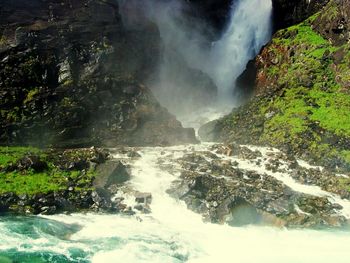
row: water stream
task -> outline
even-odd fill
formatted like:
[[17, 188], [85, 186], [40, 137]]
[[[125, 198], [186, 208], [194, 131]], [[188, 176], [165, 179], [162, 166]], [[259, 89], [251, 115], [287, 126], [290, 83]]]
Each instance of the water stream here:
[[[244, 263], [327, 263], [331, 262], [348, 263], [350, 258], [350, 232], [345, 230], [290, 230], [275, 227], [257, 226], [234, 227], [203, 222], [201, 215], [188, 210], [184, 203], [169, 196], [166, 191], [174, 180], [181, 174], [174, 159], [194, 150], [207, 150], [210, 144], [161, 148], [155, 147], [138, 149], [141, 156], [138, 160], [125, 159], [131, 166], [132, 177], [129, 183], [130, 187], [139, 191], [152, 193], [151, 213], [131, 216], [116, 214], [96, 214], [95, 213], [47, 216], [17, 217], [0, 217], [0, 263], [12, 262], [25, 263], [61, 262], [96, 263], [122, 262], [127, 263], [149, 262], [154, 263], [182, 262], [201, 263], [227, 262]], [[220, 89], [220, 96], [225, 99], [238, 75], [243, 71], [247, 61], [255, 55], [270, 36], [271, 0], [241, 0], [233, 9], [230, 23], [221, 40], [215, 43], [210, 58], [211, 69], [204, 63], [199, 62], [205, 71], [213, 78]], [[337, 196], [326, 192], [315, 186], [300, 185], [287, 175], [276, 173], [271, 174], [294, 190], [318, 196], [326, 196], [330, 200], [343, 206], [343, 215], [350, 219], [350, 202], [342, 200]], [[205, 122], [218, 117], [229, 110], [224, 106], [205, 110], [182, 116], [185, 126], [197, 128]], [[238, 160], [240, 168], [260, 171], [261, 168], [242, 160]], [[170, 171], [163, 168], [165, 163], [174, 168]], [[126, 192], [126, 197], [132, 206], [133, 198], [128, 198]], [[115, 158], [126, 158], [116, 154]], [[163, 160], [162, 165], [158, 161]]]
[[[142, 148], [138, 151], [142, 157], [136, 160], [124, 159], [125, 163], [131, 163], [132, 177], [129, 186], [143, 192], [151, 192], [153, 197], [150, 214], [137, 214], [133, 216], [94, 214], [82, 214], [28, 217], [0, 218], [0, 229], [0, 262], [84, 262], [103, 263], [123, 261], [127, 262], [226, 262], [249, 263], [261, 262], [278, 263], [282, 262], [291, 263], [331, 262], [346, 263], [350, 256], [350, 233], [346, 231], [287, 230], [287, 229], [262, 226], [231, 227], [203, 222], [201, 216], [187, 209], [184, 203], [169, 196], [166, 191], [180, 173], [175, 159], [193, 150], [206, 150], [210, 145], [204, 144], [195, 146], [184, 146], [164, 148]], [[293, 182], [293, 189], [315, 195], [325, 194], [316, 187], [307, 185], [302, 188], [300, 184]], [[350, 202], [346, 201], [345, 214], [350, 212]], [[172, 172], [164, 169], [164, 165], [173, 166]], [[247, 165], [243, 160], [239, 162], [242, 169]], [[291, 179], [284, 175], [286, 183]], [[117, 154], [117, 158], [124, 157]]]

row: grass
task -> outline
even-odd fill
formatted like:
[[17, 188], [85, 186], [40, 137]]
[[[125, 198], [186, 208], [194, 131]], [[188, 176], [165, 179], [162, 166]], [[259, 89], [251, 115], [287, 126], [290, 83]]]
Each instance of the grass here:
[[[36, 172], [30, 169], [30, 170], [6, 172], [0, 170], [0, 194], [11, 192], [19, 195], [23, 194], [32, 195], [40, 193], [46, 193], [68, 189], [68, 182], [74, 180], [76, 186], [75, 191], [91, 190], [90, 183], [96, 175], [94, 171], [90, 169], [86, 172], [77, 170], [69, 171], [64, 171], [60, 169], [54, 164], [56, 156], [49, 156], [54, 153], [49, 154], [36, 148], [28, 147], [0, 147], [0, 168], [16, 163], [19, 159], [26, 155], [31, 155], [33, 154], [39, 156], [41, 160], [47, 162], [48, 168], [44, 171], [40, 172]], [[68, 158], [72, 159], [80, 157], [76, 150], [76, 152], [70, 152]], [[81, 154], [85, 157], [84, 153]]]
[[36, 148], [32, 147], [0, 147], [0, 167], [5, 166], [11, 163], [15, 163], [16, 161], [22, 157], [27, 154], [43, 154], [43, 152]]
[[14, 192], [18, 195], [22, 194], [33, 195], [39, 193], [47, 193], [53, 191], [63, 190], [66, 188], [64, 183], [65, 183], [66, 178], [60, 174], [38, 173], [28, 172], [24, 174], [17, 172], [13, 172], [11, 173], [0, 173], [0, 182], [1, 186], [0, 189], [0, 193]]

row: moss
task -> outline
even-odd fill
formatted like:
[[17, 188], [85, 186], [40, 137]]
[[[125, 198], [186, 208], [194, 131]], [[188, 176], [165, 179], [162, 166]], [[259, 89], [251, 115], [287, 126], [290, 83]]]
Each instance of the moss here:
[[32, 147], [0, 147], [0, 166], [4, 166], [9, 164], [10, 163], [14, 163], [19, 159], [26, 155], [31, 154], [43, 154], [39, 149]]
[[0, 183], [1, 185], [0, 189], [0, 193], [4, 193], [11, 192], [18, 194], [22, 194], [33, 195], [39, 193], [47, 193], [52, 191], [56, 191], [65, 189], [64, 183], [65, 179], [63, 175], [59, 174], [39, 173], [29, 172], [24, 174], [17, 172], [11, 173], [0, 173]]
[[[350, 155], [348, 149], [350, 141], [350, 50], [349, 46], [336, 47], [312, 29], [311, 23], [321, 15], [319, 12], [305, 22], [277, 32], [271, 42], [262, 52], [262, 59], [256, 63], [262, 63], [258, 76], [263, 76], [262, 81], [265, 90], [259, 91], [259, 100], [254, 100], [221, 121], [225, 132], [232, 139], [246, 142], [259, 143], [280, 147], [288, 146], [297, 154], [310, 154], [313, 159], [326, 160], [332, 159], [336, 160], [340, 159], [350, 167]], [[259, 134], [256, 130], [261, 130]], [[336, 65], [334, 60], [337, 58]]]
[[61, 102], [61, 105], [64, 107], [68, 108], [76, 106], [76, 102], [72, 100], [72, 99], [68, 97], [64, 97]]
[[0, 41], [0, 46], [3, 46], [7, 44], [7, 38], [5, 36], [1, 36]]
[[35, 89], [31, 89], [28, 93], [26, 99], [24, 100], [24, 104], [26, 104], [30, 102], [34, 99], [37, 94], [39, 94], [40, 88], [33, 88]]
[[341, 154], [344, 159], [349, 163], [350, 163], [350, 150], [344, 150], [340, 152], [342, 153]]
[[[40, 193], [46, 193], [68, 189], [69, 185], [68, 182], [75, 181], [75, 191], [84, 191], [92, 189], [91, 187], [92, 181], [97, 175], [93, 169], [89, 169], [88, 171], [80, 170], [64, 171], [57, 167], [56, 164], [58, 160], [57, 153], [44, 151], [36, 148], [28, 147], [0, 147], [0, 190], [0, 194], [10, 192], [12, 192], [18, 195], [23, 194], [32, 195]], [[36, 172], [32, 169], [20, 171], [17, 170], [9, 172], [5, 172], [1, 167], [5, 167], [15, 163], [21, 158], [27, 155], [34, 155], [39, 156], [41, 160], [47, 163], [47, 170], [40, 172]], [[74, 160], [74, 158], [83, 157], [88, 157], [89, 155], [83, 151], [76, 150], [64, 157], [68, 160]]]
[[312, 113], [310, 119], [318, 122], [320, 126], [326, 130], [331, 131], [340, 136], [345, 136], [350, 137], [350, 95], [345, 94], [341, 93], [333, 93], [321, 92], [317, 90], [310, 90], [309, 96], [314, 99], [318, 106], [311, 109]]
[[339, 178], [338, 181], [339, 181], [339, 185], [345, 190], [349, 191], [350, 193], [350, 178]]
[[62, 85], [65, 86], [71, 86], [73, 84], [73, 80], [71, 79], [67, 79], [67, 81], [66, 79]]

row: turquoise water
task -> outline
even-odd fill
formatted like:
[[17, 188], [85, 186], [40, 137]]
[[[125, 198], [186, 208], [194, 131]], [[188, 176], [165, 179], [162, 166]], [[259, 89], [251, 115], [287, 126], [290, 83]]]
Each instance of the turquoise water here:
[[[108, 216], [89, 214], [91, 215], [56, 216], [64, 221], [39, 217], [6, 217], [0, 218], [0, 262], [25, 263], [35, 263], [54, 262], [61, 263], [70, 262], [74, 263], [97, 262], [101, 262], [97, 259], [93, 260], [93, 257], [99, 253], [107, 253], [110, 251], [120, 251], [121, 257], [125, 258], [125, 253], [130, 253], [128, 262], [152, 262], [152, 258], [157, 257], [165, 262], [185, 262], [188, 256], [177, 252], [178, 248], [175, 242], [163, 239], [146, 231], [147, 232], [127, 230], [134, 224], [141, 223], [134, 218], [123, 217], [110, 215]], [[114, 222], [110, 229], [111, 235], [108, 234], [109, 230], [105, 229], [99, 233], [99, 227], [102, 227], [104, 220]], [[84, 236], [83, 231], [96, 231], [96, 238], [94, 235]], [[72, 219], [73, 223], [64, 223], [65, 220], [71, 221]], [[96, 228], [90, 224], [94, 222]], [[111, 257], [110, 261], [117, 258]], [[81, 226], [85, 224], [85, 228]], [[119, 227], [122, 229], [115, 229]]]
[[[131, 167], [132, 176], [128, 187], [139, 191], [152, 193], [151, 214], [143, 214], [139, 213], [134, 216], [128, 216], [108, 214], [81, 214], [46, 216], [16, 217], [0, 217], [0, 263], [42, 263], [46, 262], [61, 263], [69, 262], [90, 263], [180, 263], [184, 262], [195, 263], [302, 263], [349, 263], [350, 255], [350, 230], [322, 231], [301, 229], [289, 230], [282, 228], [259, 226], [233, 227], [202, 222], [202, 216], [187, 209], [184, 203], [169, 196], [166, 191], [181, 172], [175, 160], [187, 152], [195, 150], [207, 150], [206, 144], [196, 146], [183, 146], [164, 148], [143, 148], [138, 151], [142, 157], [135, 160], [125, 160]], [[296, 190], [317, 196], [327, 194], [316, 187], [299, 185], [287, 176], [280, 178]], [[350, 202], [328, 194], [328, 196], [344, 206], [343, 212], [349, 219]], [[124, 199], [131, 200], [128, 204], [133, 207], [134, 197]], [[163, 167], [173, 166], [169, 171]], [[244, 161], [239, 164], [244, 168]]]
[[[180, 228], [176, 225], [166, 225], [152, 217], [145, 217], [141, 220], [135, 217], [123, 217], [115, 215], [77, 214], [72, 216], [60, 215], [49, 218], [37, 217], [6, 217], [0, 219], [0, 263], [36, 263], [53, 262], [57, 263], [76, 262], [82, 263], [89, 262], [97, 263], [120, 262], [160, 262], [164, 263], [197, 262], [223, 262], [252, 263], [260, 262], [273, 263], [324, 263], [328, 262], [347, 263], [350, 256], [350, 231], [326, 231], [296, 230], [290, 231], [282, 229], [255, 226], [236, 228], [202, 223], [198, 223], [195, 215], [184, 214], [189, 221], [189, 225], [184, 225]], [[196, 228], [192, 226], [198, 224]]]
[[[55, 262], [59, 263], [70, 262], [89, 262], [88, 258], [91, 256], [91, 251], [75, 245], [69, 240], [70, 235], [76, 233], [81, 227], [75, 224], [66, 224], [53, 220], [35, 217], [4, 217], [0, 219], [0, 232], [1, 230], [0, 246], [1, 250], [0, 255], [0, 262], [20, 262], [27, 263]], [[62, 250], [65, 245], [66, 249]]]

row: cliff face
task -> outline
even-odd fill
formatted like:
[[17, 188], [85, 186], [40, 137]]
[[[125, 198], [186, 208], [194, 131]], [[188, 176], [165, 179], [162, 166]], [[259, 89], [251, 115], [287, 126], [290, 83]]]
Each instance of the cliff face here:
[[331, 1], [328, 5], [318, 13], [302, 23], [277, 32], [270, 43], [263, 49], [255, 61], [255, 66], [257, 70], [255, 97], [244, 106], [234, 110], [232, 114], [218, 121], [202, 128], [202, 136], [206, 137], [210, 136], [218, 140], [237, 141], [242, 143], [272, 145], [299, 156], [313, 160], [317, 163], [321, 163], [332, 168], [340, 168], [350, 171], [350, 80], [349, 15], [349, 1]]
[[0, 130], [0, 144], [10, 145], [15, 144], [53, 145], [62, 147], [73, 146], [106, 145], [110, 146], [122, 144], [135, 145], [163, 145], [191, 142], [195, 142], [194, 130], [186, 129], [156, 101], [148, 88], [140, 84], [154, 72], [160, 56], [160, 39], [157, 27], [149, 21], [145, 20], [138, 27], [126, 28], [121, 19], [117, 2], [110, 0], [51, 0], [15, 1], [5, 0], [0, 2], [0, 107], [1, 111]]
[[281, 29], [301, 22], [318, 11], [330, 1], [328, 0], [273, 0], [274, 16], [274, 25], [276, 29]]
[[198, 0], [189, 0], [191, 8], [190, 16], [195, 17], [201, 19], [214, 30], [213, 33], [214, 38], [219, 35], [222, 30], [224, 29], [227, 22], [230, 18], [230, 11], [231, 5], [237, 0], [208, 0], [204, 1]]

